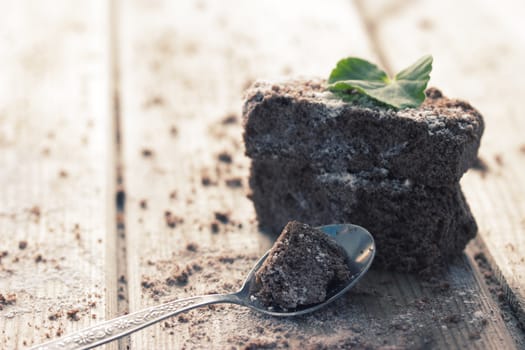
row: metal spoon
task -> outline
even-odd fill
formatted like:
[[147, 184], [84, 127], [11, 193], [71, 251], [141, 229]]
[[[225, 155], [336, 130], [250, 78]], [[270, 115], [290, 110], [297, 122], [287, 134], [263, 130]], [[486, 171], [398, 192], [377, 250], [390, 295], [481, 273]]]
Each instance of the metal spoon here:
[[36, 350], [89, 349], [117, 339], [165, 319], [198, 307], [219, 303], [230, 303], [245, 306], [262, 313], [274, 316], [297, 316], [315, 311], [335, 300], [349, 290], [365, 273], [369, 268], [375, 255], [375, 243], [369, 232], [360, 226], [348, 224], [336, 224], [318, 227], [322, 231], [336, 240], [348, 254], [350, 267], [352, 275], [347, 285], [337, 290], [329, 291], [326, 300], [321, 303], [301, 307], [291, 310], [284, 310], [266, 307], [258, 303], [256, 299], [251, 297], [251, 289], [255, 282], [255, 273], [261, 266], [268, 255], [268, 252], [257, 262], [248, 275], [241, 289], [237, 293], [197, 296], [173, 301], [116, 318], [37, 346], [31, 349]]

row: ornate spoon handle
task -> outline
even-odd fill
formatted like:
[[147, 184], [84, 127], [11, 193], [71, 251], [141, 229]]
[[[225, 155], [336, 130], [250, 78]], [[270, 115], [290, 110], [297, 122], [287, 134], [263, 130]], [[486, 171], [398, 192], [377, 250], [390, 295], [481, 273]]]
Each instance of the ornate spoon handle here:
[[117, 339], [165, 319], [186, 311], [205, 305], [219, 303], [226, 303], [243, 304], [240, 298], [235, 294], [218, 294], [193, 297], [173, 301], [119, 317], [84, 329], [55, 340], [34, 347], [30, 350], [72, 350], [89, 349]]

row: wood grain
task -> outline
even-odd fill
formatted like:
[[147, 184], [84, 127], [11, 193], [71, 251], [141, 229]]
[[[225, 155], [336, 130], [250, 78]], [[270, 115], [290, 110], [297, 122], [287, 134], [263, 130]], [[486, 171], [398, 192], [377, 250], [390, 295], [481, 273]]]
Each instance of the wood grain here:
[[3, 253], [0, 264], [0, 294], [16, 294], [16, 302], [0, 309], [0, 348], [7, 349], [23, 348], [94, 323], [114, 314], [116, 301], [114, 265], [112, 260], [113, 196], [110, 175], [112, 164], [112, 137], [108, 71], [107, 10], [104, 1], [68, 1], [49, 3], [29, 1], [1, 1], [2, 21], [0, 28], [0, 157], [0, 249]]
[[434, 67], [430, 84], [440, 87], [446, 95], [468, 100], [484, 115], [486, 128], [479, 154], [488, 167], [486, 171], [469, 171], [462, 180], [463, 188], [479, 226], [479, 235], [486, 245], [488, 258], [497, 277], [504, 287], [505, 296], [513, 307], [521, 323], [525, 324], [525, 204], [525, 165], [525, 141], [523, 134], [525, 127], [525, 109], [521, 101], [525, 95], [525, 87], [517, 77], [525, 68], [525, 38], [519, 24], [525, 11], [525, 5], [521, 1], [505, 0], [495, 5], [487, 1], [463, 1], [459, 3], [452, 1], [395, 1], [386, 5], [380, 1], [360, 1], [368, 22], [373, 29], [377, 42], [390, 66], [398, 71], [421, 55], [431, 53], [434, 57]]
[[[166, 300], [204, 293], [234, 291], [255, 260], [270, 244], [270, 239], [257, 231], [253, 206], [246, 197], [249, 162], [244, 155], [239, 117], [243, 90], [253, 79], [299, 76], [325, 76], [338, 59], [349, 54], [366, 57], [375, 57], [355, 7], [348, 1], [333, 1], [319, 7], [316, 1], [258, 2], [225, 1], [218, 4], [211, 1], [134, 1], [120, 3], [122, 13], [119, 26], [122, 111], [126, 193], [126, 225], [129, 301], [131, 311]], [[477, 273], [466, 258], [452, 265], [447, 277], [431, 285], [414, 277], [374, 271], [346, 298], [316, 314], [296, 319], [276, 320], [237, 307], [217, 306], [199, 310], [152, 327], [132, 336], [131, 347], [160, 349], [237, 348], [262, 347], [321, 348], [392, 345], [411, 348], [511, 349], [516, 348], [495, 304], [488, 295]]]

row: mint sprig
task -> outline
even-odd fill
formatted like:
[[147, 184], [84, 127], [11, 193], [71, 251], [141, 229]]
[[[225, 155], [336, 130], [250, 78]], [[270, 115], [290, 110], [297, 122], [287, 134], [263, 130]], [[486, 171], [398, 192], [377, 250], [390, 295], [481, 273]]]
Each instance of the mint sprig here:
[[395, 109], [412, 108], [417, 107], [424, 101], [425, 97], [424, 91], [430, 78], [433, 59], [431, 55], [425, 55], [413, 64], [398, 73], [392, 78], [388, 77], [387, 73], [368, 61], [354, 57], [350, 57], [340, 60], [330, 74], [328, 81], [329, 84], [328, 89], [340, 97], [348, 101], [363, 100], [363, 97], [371, 99], [379, 105], [386, 105]]

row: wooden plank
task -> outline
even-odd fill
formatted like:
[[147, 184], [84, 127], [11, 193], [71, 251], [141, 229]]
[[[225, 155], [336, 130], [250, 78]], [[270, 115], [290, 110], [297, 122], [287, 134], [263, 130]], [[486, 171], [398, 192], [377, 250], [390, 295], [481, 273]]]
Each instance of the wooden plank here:
[[114, 315], [116, 299], [112, 244], [113, 222], [112, 140], [109, 85], [108, 17], [105, 1], [67, 1], [50, 4], [31, 1], [1, 1], [2, 21], [0, 25], [0, 153], [0, 252], [0, 294], [16, 296], [16, 302], [0, 306], [0, 349], [17, 349], [39, 343], [87, 326]]
[[[260, 2], [223, 1], [219, 4], [211, 1], [159, 1], [136, 1], [121, 3], [122, 15], [120, 21], [122, 104], [126, 194], [126, 225], [129, 301], [131, 311], [171, 299], [206, 293], [234, 291], [255, 261], [270, 245], [269, 238], [258, 232], [252, 203], [246, 198], [249, 162], [244, 155], [239, 118], [243, 88], [253, 79], [303, 75], [325, 76], [338, 59], [349, 54], [372, 58], [374, 54], [352, 2], [335, 0], [319, 7], [316, 1]], [[412, 276], [373, 271], [358, 288], [336, 304], [313, 315], [283, 320], [266, 317], [235, 306], [216, 306], [194, 311], [132, 335], [133, 348], [236, 348], [262, 347], [279, 348], [346, 348], [368, 344], [372, 346], [392, 345], [413, 348], [511, 349], [515, 347], [495, 304], [487, 294], [476, 272], [471, 269], [469, 260], [458, 260], [444, 279], [433, 284], [425, 283]]]
[[488, 248], [488, 258], [497, 277], [504, 287], [504, 293], [522, 324], [525, 324], [525, 216], [525, 142], [523, 136], [525, 132], [525, 109], [520, 102], [525, 94], [525, 86], [515, 76], [525, 69], [525, 37], [520, 27], [525, 9], [523, 2], [511, 0], [500, 1], [497, 6], [487, 1], [464, 1], [460, 2], [446, 1], [393, 2], [388, 5], [380, 1], [360, 1], [378, 42], [390, 66], [398, 70], [423, 54], [432, 53], [435, 61], [430, 84], [440, 87], [446, 95], [469, 100], [483, 115], [487, 124], [480, 151], [481, 158], [487, 163], [487, 171], [468, 172], [462, 180], [464, 191], [479, 225], [479, 233]]

